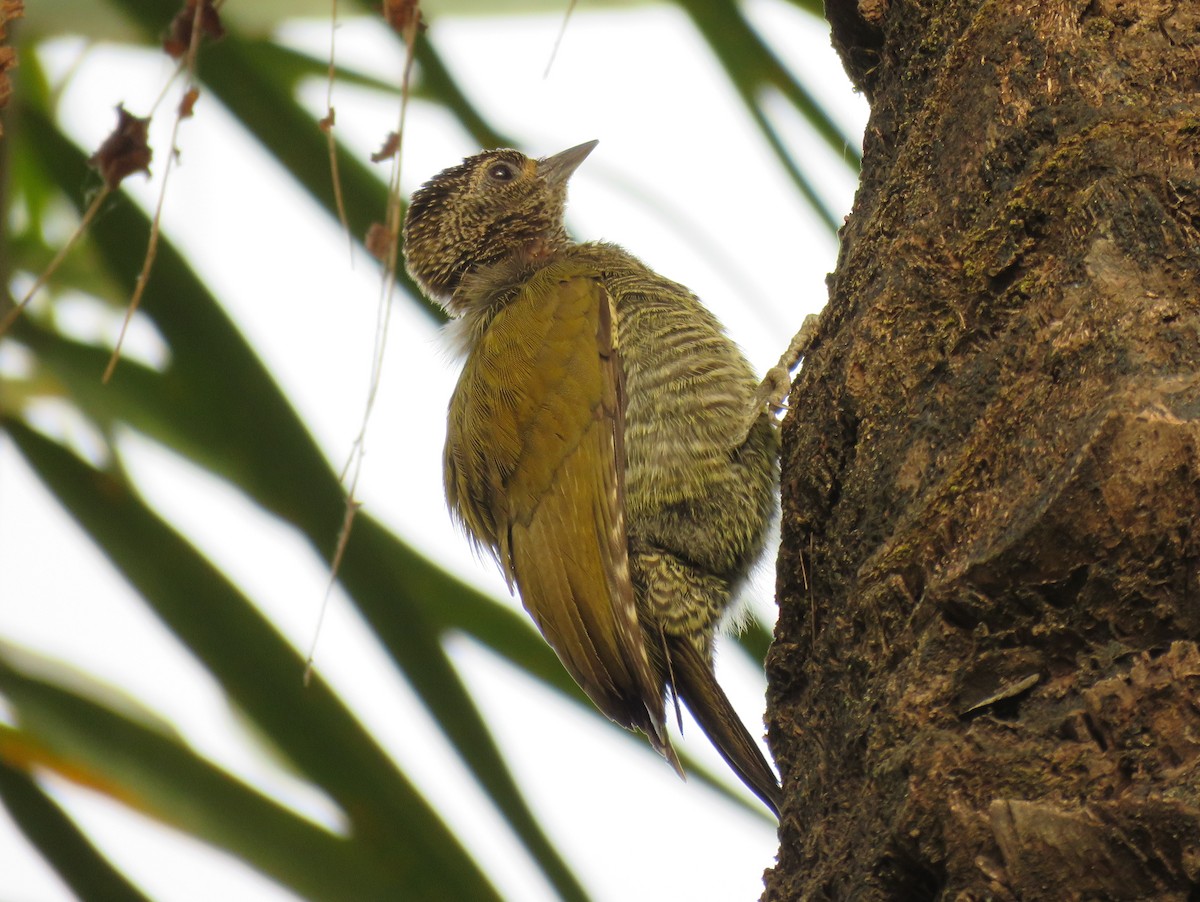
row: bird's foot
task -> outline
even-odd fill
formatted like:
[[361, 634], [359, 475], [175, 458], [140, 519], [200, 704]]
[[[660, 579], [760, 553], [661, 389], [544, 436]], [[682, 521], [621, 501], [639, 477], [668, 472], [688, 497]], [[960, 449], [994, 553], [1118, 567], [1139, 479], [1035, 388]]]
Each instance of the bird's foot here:
[[770, 369], [756, 390], [752, 401], [744, 434], [743, 442], [765, 409], [772, 415], [787, 409], [786, 399], [790, 391], [792, 378], [791, 374], [807, 354], [817, 336], [819, 320], [817, 314], [810, 314], [805, 319], [800, 329], [792, 339], [788, 347], [775, 366]]

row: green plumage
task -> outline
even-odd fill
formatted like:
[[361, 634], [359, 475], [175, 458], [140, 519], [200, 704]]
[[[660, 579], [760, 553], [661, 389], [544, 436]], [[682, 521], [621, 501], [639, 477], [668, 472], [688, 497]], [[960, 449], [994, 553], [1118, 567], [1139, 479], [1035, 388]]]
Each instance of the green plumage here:
[[484, 152], [437, 176], [415, 194], [404, 229], [407, 268], [425, 291], [453, 314], [468, 356], [449, 409], [445, 465], [447, 502], [473, 539], [493, 552], [548, 642], [593, 702], [616, 723], [639, 730], [679, 769], [665, 726], [665, 696], [670, 690], [683, 700], [733, 769], [777, 813], [779, 800], [777, 780], [711, 674], [714, 629], [761, 550], [774, 505], [778, 440], [769, 414], [756, 399], [758, 380], [715, 319], [687, 289], [654, 273], [615, 245], [571, 243], [562, 224], [566, 180], [594, 145], [590, 143], [538, 162], [510, 150]]

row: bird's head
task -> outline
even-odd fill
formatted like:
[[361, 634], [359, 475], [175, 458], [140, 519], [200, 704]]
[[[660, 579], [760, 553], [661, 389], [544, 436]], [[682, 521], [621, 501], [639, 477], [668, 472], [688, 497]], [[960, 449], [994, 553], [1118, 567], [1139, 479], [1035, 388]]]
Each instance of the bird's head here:
[[532, 159], [512, 149], [490, 150], [470, 157], [435, 176], [413, 194], [404, 224], [404, 254], [408, 272], [429, 297], [442, 303], [454, 313], [453, 295], [463, 277], [478, 267], [493, 264], [516, 255], [543, 256], [570, 244], [563, 224], [567, 180], [598, 142], [591, 141], [542, 159]]

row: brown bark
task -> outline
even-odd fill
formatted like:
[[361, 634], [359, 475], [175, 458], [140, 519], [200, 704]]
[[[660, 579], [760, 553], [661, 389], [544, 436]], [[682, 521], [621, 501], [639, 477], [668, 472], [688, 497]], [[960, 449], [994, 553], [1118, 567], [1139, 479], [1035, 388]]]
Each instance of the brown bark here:
[[793, 392], [785, 433], [779, 628], [769, 660], [771, 741], [784, 776], [781, 852], [763, 899], [1026, 900], [1200, 898], [1200, 525], [1200, 3], [1162, 0], [925, 0], [860, 3], [826, 0], [836, 45], [872, 103], [861, 188], [847, 225], [819, 340]]

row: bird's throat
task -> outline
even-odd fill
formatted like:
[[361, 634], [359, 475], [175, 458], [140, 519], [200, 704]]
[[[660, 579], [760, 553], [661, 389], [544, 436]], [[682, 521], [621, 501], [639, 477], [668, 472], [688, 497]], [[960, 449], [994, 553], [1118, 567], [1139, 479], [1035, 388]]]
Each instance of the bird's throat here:
[[505, 305], [535, 273], [554, 262], [571, 245], [553, 237], [539, 236], [526, 241], [499, 259], [474, 266], [461, 279], [455, 289], [450, 308], [456, 315], [469, 315], [475, 312], [499, 309]]

